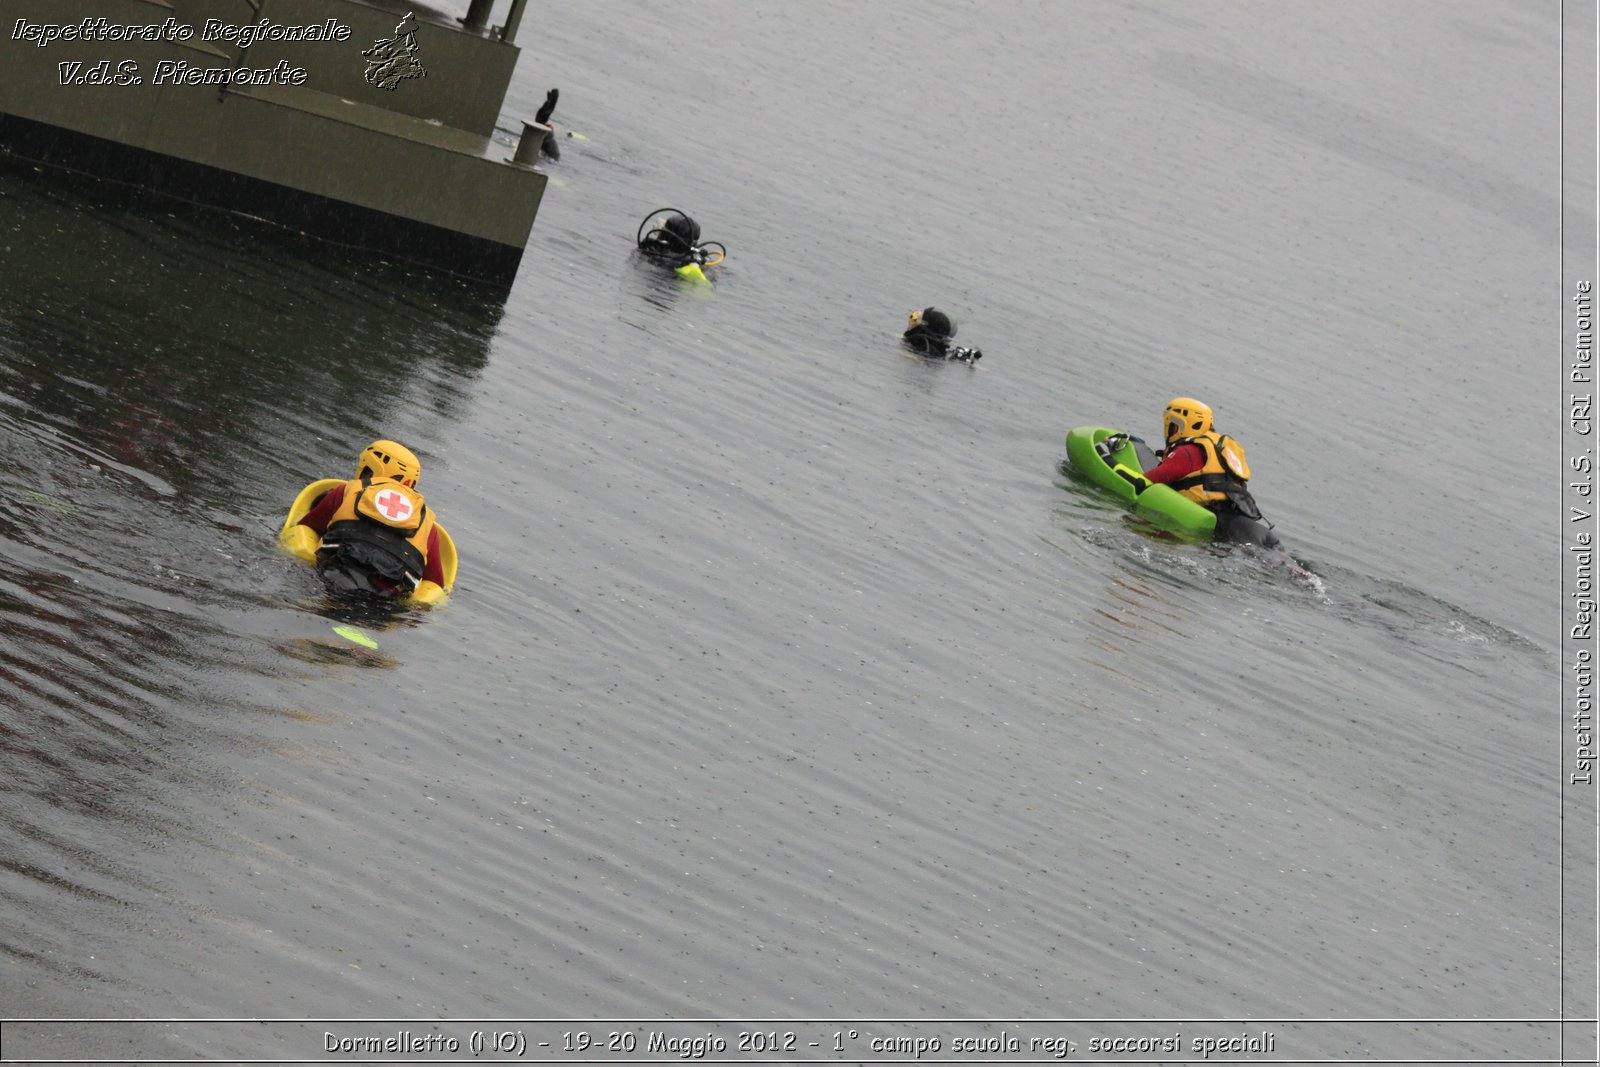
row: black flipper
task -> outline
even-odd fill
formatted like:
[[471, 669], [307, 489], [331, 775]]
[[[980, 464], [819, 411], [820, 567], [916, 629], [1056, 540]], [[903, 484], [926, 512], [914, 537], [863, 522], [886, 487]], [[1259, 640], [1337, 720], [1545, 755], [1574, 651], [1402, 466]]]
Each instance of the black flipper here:
[[559, 96], [559, 89], [552, 88], [548, 91], [546, 100], [536, 114], [535, 121], [540, 124], [548, 124], [556, 106]]
[[[536, 114], [535, 119], [538, 124], [549, 125], [559, 97], [559, 89], [553, 88], [548, 91], [545, 101]], [[555, 160], [560, 160], [560, 148], [553, 128], [541, 143], [541, 153]]]

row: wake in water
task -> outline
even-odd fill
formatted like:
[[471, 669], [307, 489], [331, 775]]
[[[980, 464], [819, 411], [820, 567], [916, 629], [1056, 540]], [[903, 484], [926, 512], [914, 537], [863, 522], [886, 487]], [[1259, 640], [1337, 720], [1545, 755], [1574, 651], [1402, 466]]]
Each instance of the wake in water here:
[[[1175, 577], [1180, 574], [1205, 583], [1231, 585], [1240, 584], [1283, 583], [1325, 599], [1327, 584], [1308, 564], [1281, 547], [1265, 548], [1257, 545], [1224, 543], [1194, 544], [1133, 515], [1120, 512], [1120, 524], [1089, 527], [1081, 531], [1082, 538], [1090, 543], [1125, 551], [1141, 563]], [[1119, 509], [1106, 509], [1108, 514], [1116, 514]]]
[[[1209, 589], [1231, 597], [1246, 597], [1287, 604], [1294, 602], [1316, 604], [1336, 618], [1361, 628], [1385, 630], [1388, 640], [1455, 662], [1469, 662], [1494, 649], [1522, 655], [1546, 651], [1522, 635], [1403, 581], [1295, 556], [1290, 551], [1239, 545], [1185, 543], [1137, 518], [1123, 514], [1121, 523], [1094, 524], [1079, 531], [1082, 541], [1115, 554], [1145, 573], [1195, 590]], [[1460, 659], [1464, 650], [1470, 653], [1469, 661]]]
[[1324, 568], [1329, 573], [1335, 594], [1329, 598], [1330, 607], [1343, 616], [1376, 624], [1402, 640], [1415, 641], [1420, 637], [1432, 637], [1455, 646], [1499, 647], [1520, 652], [1543, 652], [1541, 646], [1518, 633], [1481, 617], [1468, 610], [1399, 580], [1360, 573], [1343, 568]]
[[[1072, 505], [1074, 519], [1094, 518], [1079, 533], [1086, 542], [1120, 552], [1147, 572], [1199, 589], [1209, 588], [1264, 597], [1303, 600], [1305, 595], [1340, 618], [1362, 627], [1375, 627], [1388, 632], [1392, 639], [1456, 659], [1462, 647], [1499, 648], [1522, 653], [1540, 650], [1540, 646], [1517, 633], [1405, 582], [1296, 556], [1289, 547], [1268, 549], [1247, 545], [1189, 543], [1116, 505], [1107, 505], [1076, 493]], [[1067, 482], [1061, 488], [1081, 486], [1083, 478], [1065, 461], [1057, 469]]]

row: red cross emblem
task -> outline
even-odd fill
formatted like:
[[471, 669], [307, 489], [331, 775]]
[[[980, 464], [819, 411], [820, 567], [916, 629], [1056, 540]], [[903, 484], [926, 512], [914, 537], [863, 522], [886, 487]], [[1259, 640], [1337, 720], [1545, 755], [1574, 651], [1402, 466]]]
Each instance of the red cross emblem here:
[[375, 499], [375, 504], [393, 520], [399, 520], [409, 517], [413, 508], [405, 495], [393, 490], [388, 490], [379, 494]]

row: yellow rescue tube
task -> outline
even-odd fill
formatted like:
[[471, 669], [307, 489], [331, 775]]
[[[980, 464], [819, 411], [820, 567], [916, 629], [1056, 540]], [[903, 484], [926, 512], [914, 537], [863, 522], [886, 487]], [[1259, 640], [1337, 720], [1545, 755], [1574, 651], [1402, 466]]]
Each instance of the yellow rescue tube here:
[[319, 479], [309, 484], [299, 493], [290, 507], [279, 534], [279, 545], [283, 550], [309, 564], [315, 564], [315, 553], [321, 539], [316, 532], [299, 524], [321, 496], [332, 489], [345, 483], [340, 479]]
[[[308, 527], [298, 525], [320, 497], [332, 489], [346, 483], [344, 479], [319, 479], [309, 484], [299, 493], [290, 507], [279, 533], [279, 546], [286, 552], [313, 566], [316, 561], [316, 551], [321, 542], [321, 537]], [[453, 586], [458, 569], [458, 553], [452, 537], [442, 525], [435, 522], [440, 552], [440, 564], [445, 581], [443, 586], [424, 580], [406, 600], [413, 604], [431, 606], [444, 600]]]

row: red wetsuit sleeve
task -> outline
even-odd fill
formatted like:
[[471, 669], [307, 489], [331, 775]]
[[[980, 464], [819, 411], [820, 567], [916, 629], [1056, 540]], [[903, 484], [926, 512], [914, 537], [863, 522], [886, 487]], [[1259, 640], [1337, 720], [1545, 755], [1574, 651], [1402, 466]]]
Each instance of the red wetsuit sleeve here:
[[427, 554], [423, 579], [434, 582], [442, 587], [446, 584], [441, 558], [439, 533], [436, 527], [430, 530], [427, 547]]
[[1145, 476], [1153, 483], [1166, 484], [1201, 470], [1205, 462], [1205, 451], [1198, 445], [1191, 443], [1181, 445], [1169, 452], [1164, 460], [1153, 469], [1145, 472]]
[[345, 487], [341, 484], [328, 491], [322, 497], [302, 519], [299, 524], [310, 528], [320, 536], [325, 533], [330, 522], [342, 502]]

